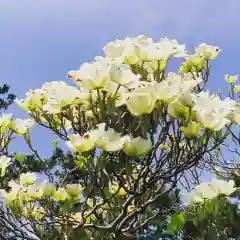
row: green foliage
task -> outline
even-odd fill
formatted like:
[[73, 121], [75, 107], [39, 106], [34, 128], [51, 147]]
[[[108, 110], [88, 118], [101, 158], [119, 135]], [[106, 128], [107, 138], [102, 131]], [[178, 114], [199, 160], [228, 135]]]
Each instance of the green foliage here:
[[168, 232], [172, 234], [178, 233], [180, 230], [184, 225], [186, 221], [186, 217], [184, 212], [180, 212], [175, 214], [171, 217], [171, 220], [168, 226]]
[[9, 91], [10, 87], [8, 85], [4, 84], [1, 86], [0, 87], [0, 110], [3, 109], [5, 109], [6, 110], [9, 106], [10, 105], [12, 104], [16, 97], [14, 94], [9, 93]]

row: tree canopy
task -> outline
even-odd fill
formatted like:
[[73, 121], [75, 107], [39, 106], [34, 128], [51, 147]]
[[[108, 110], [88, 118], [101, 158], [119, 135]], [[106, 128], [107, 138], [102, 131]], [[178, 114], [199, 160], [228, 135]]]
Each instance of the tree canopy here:
[[[25, 99], [17, 99], [16, 103], [28, 113], [29, 119], [15, 119], [9, 114], [2, 114], [0, 118], [0, 161], [2, 197], [2, 212], [9, 217], [4, 220], [8, 233], [4, 233], [6, 238], [33, 239], [127, 239], [230, 239], [239, 237], [238, 223], [240, 215], [237, 201], [239, 193], [239, 174], [238, 170], [240, 113], [238, 76], [225, 74], [224, 79], [229, 83], [229, 92], [227, 98], [220, 92], [212, 94], [207, 90], [213, 61], [222, 52], [219, 47], [201, 43], [192, 54], [175, 40], [164, 38], [157, 42], [142, 35], [134, 38], [112, 41], [103, 48], [105, 57], [97, 56], [91, 63], [83, 63], [79, 69], [70, 71], [67, 76], [75, 85], [61, 81], [46, 82], [40, 88], [27, 92]], [[57, 138], [49, 148], [53, 148], [53, 155], [48, 158], [41, 156], [37, 147], [33, 145], [31, 138], [31, 129], [35, 124], [52, 131]], [[32, 154], [27, 156], [20, 152], [11, 153], [8, 148], [15, 135], [21, 135]], [[177, 72], [171, 72], [169, 63], [177, 58], [182, 59]], [[213, 179], [209, 182], [203, 182], [205, 172], [212, 173]], [[59, 146], [59, 141], [64, 141], [70, 151], [64, 152]], [[228, 153], [233, 154], [233, 160], [228, 159]], [[13, 100], [13, 96], [7, 99], [8, 104]]]

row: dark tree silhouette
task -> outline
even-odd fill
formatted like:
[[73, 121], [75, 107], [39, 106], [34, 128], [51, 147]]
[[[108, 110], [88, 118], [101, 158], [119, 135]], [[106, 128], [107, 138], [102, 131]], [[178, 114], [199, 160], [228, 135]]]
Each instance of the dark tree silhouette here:
[[0, 112], [3, 108], [4, 109], [6, 110], [9, 106], [10, 105], [12, 104], [16, 97], [14, 94], [10, 93], [9, 92], [10, 87], [8, 85], [4, 84], [1, 86], [0, 87]]

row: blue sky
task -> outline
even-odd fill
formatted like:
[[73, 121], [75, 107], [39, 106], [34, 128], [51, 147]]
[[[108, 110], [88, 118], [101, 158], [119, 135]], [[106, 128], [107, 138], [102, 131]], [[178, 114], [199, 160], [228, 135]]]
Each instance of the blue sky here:
[[[27, 90], [39, 87], [46, 81], [64, 80], [68, 71], [79, 67], [82, 62], [90, 60], [97, 55], [102, 55], [102, 48], [108, 42], [117, 38], [122, 39], [128, 36], [135, 36], [139, 34], [145, 34], [157, 40], [162, 37], [174, 38], [187, 45], [188, 50], [202, 42], [218, 45], [223, 49], [218, 59], [214, 63], [211, 79], [210, 90], [224, 89], [228, 86], [224, 82], [223, 77], [225, 73], [234, 74], [239, 73], [238, 59], [240, 54], [240, 33], [237, 28], [240, 23], [240, 0], [234, 0], [164, 0], [123, 0], [119, 1], [114, 0], [12, 0], [0, 0], [0, 70], [1, 74], [0, 83], [8, 83], [11, 87], [12, 91], [22, 98]], [[35, 145], [40, 148], [40, 153], [47, 154], [51, 153], [50, 146], [53, 135], [42, 129], [36, 128], [33, 132]], [[24, 117], [23, 111], [16, 106], [10, 108], [15, 117]], [[27, 147], [19, 140], [14, 142], [14, 149], [25, 151]]]

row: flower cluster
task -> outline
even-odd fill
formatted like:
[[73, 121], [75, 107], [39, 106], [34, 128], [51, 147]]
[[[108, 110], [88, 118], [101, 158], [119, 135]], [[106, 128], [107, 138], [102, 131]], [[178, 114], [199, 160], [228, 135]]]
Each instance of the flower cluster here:
[[[120, 211], [121, 221], [125, 219], [132, 220], [123, 215], [134, 212], [139, 213], [151, 208], [151, 204], [156, 200], [155, 196], [178, 184], [171, 182], [190, 168], [197, 165], [204, 159], [204, 154], [215, 150], [229, 134], [228, 130], [235, 124], [240, 124], [240, 106], [233, 95], [238, 93], [237, 76], [225, 76], [226, 81], [230, 83], [232, 95], [225, 99], [219, 94], [213, 94], [205, 90], [209, 74], [209, 63], [222, 51], [217, 47], [201, 43], [192, 54], [185, 50], [185, 45], [181, 45], [177, 41], [164, 38], [156, 42], [145, 36], [141, 35], [134, 38], [112, 41], [103, 48], [105, 57], [95, 57], [93, 61], [83, 63], [79, 69], [69, 71], [66, 77], [75, 83], [75, 87], [62, 81], [45, 82], [40, 88], [27, 92], [25, 99], [17, 99], [16, 103], [29, 113], [31, 120], [12, 119], [11, 115], [1, 115], [0, 120], [0, 134], [5, 135], [10, 131], [9, 140], [14, 133], [24, 136], [27, 143], [33, 153], [40, 159], [39, 154], [33, 149], [28, 132], [35, 122], [53, 131], [60, 139], [64, 140], [73, 153], [69, 162], [56, 161], [50, 164], [44, 159], [43, 164], [52, 168], [46, 173], [51, 181], [38, 183], [36, 173], [24, 173], [20, 175], [18, 182], [10, 181], [9, 186], [11, 190], [3, 193], [7, 205], [13, 210], [15, 205], [22, 208], [22, 214], [26, 217], [44, 218], [51, 211], [58, 223], [63, 222], [69, 217], [78, 224], [91, 223], [99, 220], [98, 225], [112, 226]], [[236, 190], [232, 181], [227, 182], [215, 179], [211, 183], [198, 185], [190, 194], [191, 203], [200, 203], [221, 195], [229, 195]], [[177, 73], [171, 72], [167, 69], [169, 61], [175, 58], [184, 58]], [[0, 158], [1, 177], [6, 174], [6, 168], [11, 166], [11, 160], [6, 154]], [[78, 173], [75, 180], [75, 173], [80, 167], [83, 175]], [[81, 209], [76, 210], [73, 206], [80, 203]], [[121, 227], [128, 225], [123, 223]], [[114, 225], [114, 229], [119, 227]]]
[[232, 75], [226, 74], [225, 77], [226, 82], [232, 85], [231, 86], [231, 87], [234, 93], [240, 93], [240, 84], [236, 84], [238, 80], [238, 75]]
[[[193, 136], [199, 133], [201, 127], [210, 129], [214, 131], [218, 131], [231, 121], [239, 118], [236, 103], [227, 99], [223, 101], [216, 96], [209, 96], [207, 93], [198, 95], [194, 93], [194, 89], [203, 81], [200, 78], [190, 74], [192, 68], [199, 69], [203, 67], [205, 62], [216, 57], [221, 50], [217, 47], [201, 44], [196, 50], [195, 54], [189, 55], [186, 53], [184, 45], [179, 45], [176, 40], [162, 39], [158, 42], [155, 42], [150, 38], [141, 35], [135, 38], [128, 38], [111, 42], [104, 47], [105, 57], [96, 57], [94, 62], [82, 64], [79, 70], [75, 70], [68, 73], [68, 77], [72, 79], [79, 87], [78, 89], [70, 86], [61, 81], [48, 83], [43, 84], [42, 88], [26, 93], [26, 100], [17, 100], [17, 103], [25, 109], [30, 110], [47, 112], [53, 114], [57, 114], [64, 110], [68, 105], [72, 107], [81, 105], [81, 110], [90, 113], [100, 114], [104, 109], [104, 105], [108, 105], [112, 103], [111, 98], [115, 99], [114, 104], [116, 108], [125, 105], [131, 114], [138, 116], [144, 115], [152, 113], [154, 109], [161, 107], [163, 102], [169, 104], [168, 110], [170, 115], [174, 117], [186, 116], [189, 120], [182, 127], [182, 131], [188, 136]], [[167, 61], [172, 57], [187, 57], [181, 68], [184, 68], [183, 75], [178, 75], [170, 72], [166, 77], [162, 74], [165, 70]], [[81, 138], [85, 144], [90, 145], [82, 150], [80, 146], [78, 151], [85, 151], [93, 148], [95, 142], [93, 134], [85, 133]], [[107, 131], [107, 135], [115, 137], [118, 142], [120, 138], [112, 132]], [[80, 140], [80, 136], [70, 136], [71, 142], [75, 142], [76, 139]], [[207, 108], [205, 106], [206, 101], [208, 101]], [[79, 112], [74, 111], [76, 115]], [[97, 108], [93, 109], [96, 104]], [[110, 147], [107, 151], [111, 151]], [[122, 145], [120, 140], [119, 145]]]
[[82, 136], [75, 134], [69, 136], [70, 142], [69, 140], [66, 144], [76, 152], [83, 152], [91, 150], [97, 147], [105, 151], [110, 152], [118, 151], [122, 149], [124, 150], [124, 152], [130, 156], [142, 156], [146, 154], [150, 150], [152, 146], [151, 141], [139, 137], [137, 138], [132, 138], [128, 135], [123, 136], [119, 133], [114, 131], [111, 127], [105, 130], [106, 126], [105, 122], [97, 125], [97, 129], [87, 132]]
[[4, 134], [5, 133], [9, 130], [11, 130], [20, 135], [23, 135], [27, 133], [35, 123], [32, 119], [24, 119], [26, 120], [20, 119], [12, 119], [12, 115], [10, 114], [2, 114], [4, 115], [0, 115], [0, 134]]
[[44, 181], [39, 183], [36, 181], [38, 176], [34, 173], [27, 172], [29, 173], [22, 173], [19, 178], [19, 182], [9, 181], [9, 185], [11, 189], [8, 193], [3, 189], [2, 193], [5, 199], [7, 205], [10, 207], [14, 204], [20, 205], [29, 203], [39, 201], [44, 198], [50, 198], [57, 202], [72, 201], [76, 201], [76, 199], [78, 203], [82, 196], [83, 187], [79, 184], [69, 184], [64, 187], [60, 187], [56, 188], [55, 184]]
[[236, 191], [237, 188], [234, 187], [235, 184], [233, 180], [227, 181], [216, 179], [211, 179], [213, 180], [209, 183], [202, 183], [196, 186], [189, 194], [188, 199], [191, 205], [192, 204], [202, 203], [205, 201], [210, 200], [217, 197], [222, 195], [225, 196], [231, 195], [232, 193]]
[[[150, 38], [141, 35], [135, 38], [128, 38], [111, 42], [104, 47], [105, 57], [96, 57], [93, 63], [83, 63], [79, 70], [70, 71], [68, 75], [77, 85], [79, 88], [72, 87], [61, 81], [56, 81], [43, 84], [42, 88], [28, 92], [25, 100], [16, 100], [19, 105], [28, 110], [41, 111], [53, 114], [58, 114], [65, 111], [68, 106], [74, 108], [73, 113], [73, 117], [77, 118], [79, 110], [85, 112], [87, 116], [102, 115], [111, 108], [120, 108], [124, 105], [133, 116], [139, 116], [151, 114], [154, 110], [162, 108], [163, 104], [168, 104], [168, 112], [173, 117], [184, 117], [188, 119], [182, 127], [182, 131], [188, 136], [193, 136], [198, 134], [201, 128], [206, 128], [217, 132], [232, 121], [239, 124], [239, 108], [235, 102], [229, 99], [221, 100], [218, 96], [210, 95], [206, 92], [198, 94], [195, 90], [200, 86], [203, 81], [195, 72], [203, 67], [206, 62], [217, 57], [220, 51], [218, 47], [202, 44], [197, 48], [195, 54], [191, 55], [187, 54], [184, 45], [179, 45], [176, 40], [162, 39], [158, 42], [155, 42]], [[169, 73], [166, 77], [164, 74], [167, 61], [172, 57], [185, 57], [186, 59], [181, 68], [182, 74]], [[82, 139], [90, 144], [87, 148], [92, 149], [94, 140], [90, 136], [94, 134], [85, 133]], [[79, 142], [80, 136], [71, 136], [72, 141], [77, 138]], [[116, 134], [116, 139], [119, 139]]]
[[3, 154], [7, 154], [7, 149], [10, 142], [13, 137], [14, 133], [19, 135], [22, 136], [26, 136], [29, 132], [35, 122], [31, 119], [23, 119], [25, 120], [19, 119], [14, 119], [12, 118], [12, 114], [0, 114], [0, 154], [1, 152], [0, 158], [0, 168], [2, 169], [1, 176], [5, 175], [5, 171], [7, 162], [5, 156], [1, 156]]

